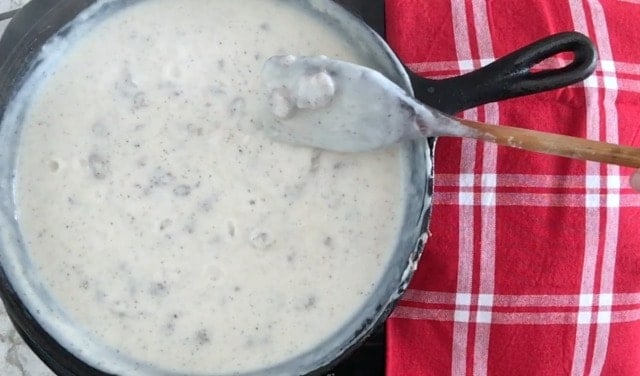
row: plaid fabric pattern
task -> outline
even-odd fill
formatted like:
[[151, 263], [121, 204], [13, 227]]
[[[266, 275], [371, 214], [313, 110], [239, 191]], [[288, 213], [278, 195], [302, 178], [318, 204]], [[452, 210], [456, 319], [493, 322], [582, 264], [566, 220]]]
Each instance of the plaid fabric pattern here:
[[[388, 338], [387, 374], [393, 376], [450, 375], [640, 375], [640, 195], [627, 185], [631, 169], [576, 161], [504, 148], [471, 140], [440, 139], [436, 151], [436, 187], [431, 235], [413, 282], [387, 324]], [[523, 1], [501, 0], [387, 0], [387, 39], [409, 68], [427, 77], [441, 78], [468, 72], [533, 41], [556, 32], [575, 30], [588, 35], [598, 47], [599, 60], [596, 74], [580, 84], [558, 90], [492, 104], [464, 112], [462, 117], [493, 123], [508, 124], [640, 147], [640, 38], [637, 25], [640, 18], [640, 0], [541, 0]], [[561, 56], [542, 63], [547, 67], [560, 67], [571, 57]]]

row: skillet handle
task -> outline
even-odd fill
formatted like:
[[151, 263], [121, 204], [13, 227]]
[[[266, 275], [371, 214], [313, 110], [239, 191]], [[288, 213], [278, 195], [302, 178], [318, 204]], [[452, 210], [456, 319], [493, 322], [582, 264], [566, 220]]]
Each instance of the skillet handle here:
[[[488, 103], [560, 88], [582, 81], [595, 71], [597, 54], [593, 44], [585, 35], [575, 32], [562, 32], [540, 40], [503, 57], [484, 67], [463, 75], [441, 80], [428, 80], [410, 72], [410, 76], [417, 98], [425, 103], [448, 113], [454, 113]], [[561, 68], [533, 72], [532, 68], [540, 62], [564, 52], [573, 53], [573, 61], [568, 65]]]

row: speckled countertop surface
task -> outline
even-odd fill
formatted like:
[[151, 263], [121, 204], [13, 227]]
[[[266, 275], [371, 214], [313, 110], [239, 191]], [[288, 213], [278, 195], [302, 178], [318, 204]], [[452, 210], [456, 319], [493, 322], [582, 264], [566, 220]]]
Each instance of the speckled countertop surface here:
[[[24, 4], [28, 2], [30, 0], [0, 0], [0, 14], [20, 7]], [[8, 23], [8, 21], [4, 20], [6, 21], [0, 21], [0, 34], [3, 32], [6, 27]]]
[[[4, 307], [0, 306], [0, 375], [5, 376], [52, 376], [53, 374], [31, 351], [24, 343], [12, 325], [4, 309]], [[18, 8], [29, 0], [0, 0], [0, 13]], [[5, 30], [8, 21], [0, 21], [0, 34]]]

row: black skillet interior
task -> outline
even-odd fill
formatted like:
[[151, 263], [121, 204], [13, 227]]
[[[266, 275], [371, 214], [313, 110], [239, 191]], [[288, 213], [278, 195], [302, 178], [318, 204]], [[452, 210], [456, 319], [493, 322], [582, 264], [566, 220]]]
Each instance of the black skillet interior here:
[[[409, 72], [418, 99], [429, 105], [451, 114], [483, 104], [509, 98], [555, 89], [581, 81], [594, 72], [596, 61], [595, 48], [587, 38], [577, 33], [564, 33], [555, 35], [519, 50], [483, 68], [465, 75], [443, 80], [427, 80]], [[0, 65], [3, 74], [0, 78], [0, 88], [12, 87], [12, 80], [21, 76], [27, 65], [19, 63], [36, 52], [43, 42], [58, 30], [51, 25], [62, 25], [69, 21], [70, 16], [87, 6], [92, 0], [71, 1], [39, 0], [30, 2], [25, 11], [17, 14], [7, 32], [0, 42]], [[22, 304], [8, 283], [6, 276], [0, 274], [0, 287], [4, 292], [3, 298], [11, 319], [15, 322], [20, 333], [34, 351], [59, 375], [98, 375], [102, 374], [80, 362], [59, 345], [40, 327]], [[340, 364], [330, 374], [335, 376], [384, 375], [384, 330], [375, 334], [358, 350]], [[334, 0], [359, 16], [380, 34], [384, 36], [384, 0]], [[540, 62], [562, 52], [573, 52], [574, 61], [564, 68], [532, 73], [531, 68]], [[6, 106], [9, 93], [0, 91], [0, 110]], [[428, 142], [433, 146], [436, 141], [432, 139]], [[13, 62], [7, 66], [2, 65], [6, 62]]]

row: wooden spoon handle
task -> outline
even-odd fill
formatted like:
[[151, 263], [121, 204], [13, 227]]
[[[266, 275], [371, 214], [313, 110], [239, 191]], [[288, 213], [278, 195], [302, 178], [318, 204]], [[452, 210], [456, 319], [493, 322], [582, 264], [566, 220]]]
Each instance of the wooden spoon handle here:
[[461, 119], [457, 119], [463, 124], [478, 131], [473, 137], [481, 140], [498, 144], [531, 151], [577, 159], [608, 163], [623, 166], [640, 168], [640, 149], [568, 136], [555, 134], [508, 126], [499, 126]]

